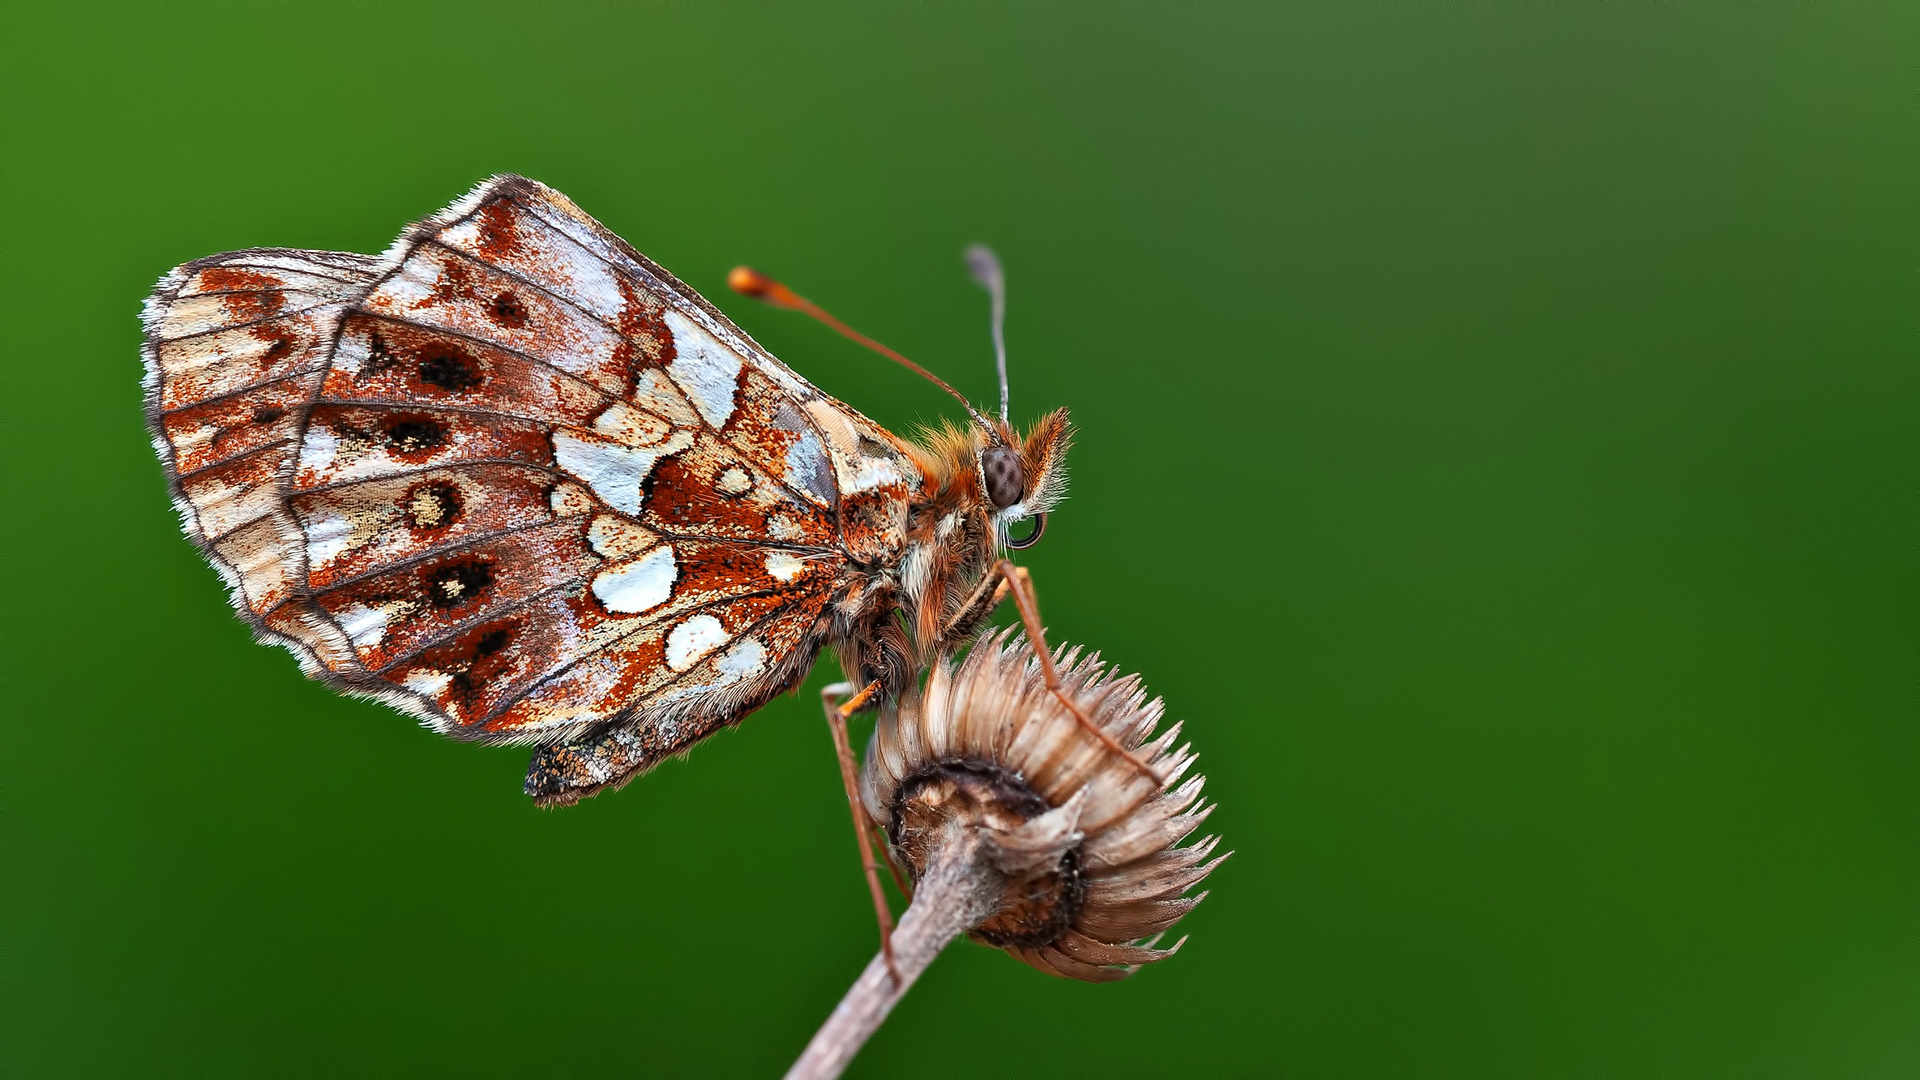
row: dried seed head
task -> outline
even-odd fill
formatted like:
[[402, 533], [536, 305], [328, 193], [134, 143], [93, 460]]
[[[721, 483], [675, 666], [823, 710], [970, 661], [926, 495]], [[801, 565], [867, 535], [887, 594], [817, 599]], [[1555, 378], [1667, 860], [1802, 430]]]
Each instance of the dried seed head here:
[[1031, 647], [1023, 637], [1004, 631], [981, 639], [960, 664], [936, 663], [925, 685], [882, 715], [870, 744], [861, 783], [867, 813], [888, 832], [893, 860], [918, 882], [937, 854], [965, 833], [983, 837], [1005, 884], [999, 910], [971, 930], [975, 939], [1003, 949], [1044, 972], [1091, 981], [1112, 981], [1178, 950], [1152, 947], [1159, 936], [1204, 897], [1184, 895], [1227, 856], [1213, 857], [1217, 837], [1178, 847], [1212, 812], [1200, 803], [1203, 776], [1183, 778], [1196, 757], [1178, 738], [1179, 723], [1155, 735], [1164, 705], [1147, 699], [1139, 680], [1065, 646], [1055, 656], [1065, 691], [1098, 726], [1153, 767], [1162, 780], [1158, 785], [1102, 745], [1046, 688]]

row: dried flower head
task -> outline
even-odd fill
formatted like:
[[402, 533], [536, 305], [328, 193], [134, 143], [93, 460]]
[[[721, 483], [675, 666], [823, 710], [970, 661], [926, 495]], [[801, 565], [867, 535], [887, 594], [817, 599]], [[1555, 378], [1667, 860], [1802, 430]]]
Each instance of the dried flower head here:
[[972, 936], [1050, 974], [1092, 981], [1113, 981], [1179, 950], [1153, 948], [1161, 934], [1205, 897], [1184, 895], [1227, 857], [1212, 857], [1217, 837], [1179, 847], [1214, 808], [1199, 805], [1204, 776], [1181, 779], [1196, 758], [1188, 745], [1175, 746], [1181, 724], [1154, 735], [1164, 710], [1160, 699], [1148, 701], [1140, 680], [1064, 646], [1054, 654], [1067, 695], [1102, 729], [1154, 769], [1158, 784], [1104, 746], [1047, 690], [1027, 639], [1004, 631], [981, 639], [958, 666], [935, 663], [924, 688], [881, 716], [870, 745], [861, 782], [866, 812], [887, 832], [894, 861], [918, 883], [963, 836], [981, 840], [1004, 881], [996, 910], [971, 928]]

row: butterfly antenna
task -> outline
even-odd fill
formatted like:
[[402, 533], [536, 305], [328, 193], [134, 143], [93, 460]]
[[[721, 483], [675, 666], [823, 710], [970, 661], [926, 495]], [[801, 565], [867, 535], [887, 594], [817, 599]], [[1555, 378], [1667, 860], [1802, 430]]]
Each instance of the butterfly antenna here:
[[935, 384], [959, 401], [976, 424], [991, 433], [995, 429], [956, 389], [920, 365], [892, 349], [856, 331], [813, 302], [801, 296], [777, 280], [750, 267], [740, 266], [729, 272], [728, 283], [736, 292], [763, 300], [776, 306], [804, 313], [832, 328], [848, 338], [895, 361]]
[[991, 330], [995, 351], [1000, 393], [1000, 418], [1003, 424], [1009, 422], [1009, 387], [1004, 329], [1005, 309], [1005, 291], [1004, 276], [1000, 262], [992, 249], [982, 244], [973, 244], [966, 249], [965, 256], [972, 278], [991, 294]]

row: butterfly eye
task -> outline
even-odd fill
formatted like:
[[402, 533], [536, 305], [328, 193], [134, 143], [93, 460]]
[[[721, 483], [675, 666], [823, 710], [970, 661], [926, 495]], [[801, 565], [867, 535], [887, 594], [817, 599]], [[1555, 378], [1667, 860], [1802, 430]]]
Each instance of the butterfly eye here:
[[1047, 516], [1044, 512], [1037, 515], [1033, 520], [1033, 526], [1031, 530], [1026, 536], [1019, 538], [1009, 537], [1005, 546], [1012, 550], [1024, 550], [1033, 546], [1039, 541], [1045, 531]]
[[1018, 454], [1010, 448], [994, 445], [981, 454], [981, 463], [987, 494], [995, 509], [1004, 509], [1020, 501], [1025, 492], [1024, 473]]

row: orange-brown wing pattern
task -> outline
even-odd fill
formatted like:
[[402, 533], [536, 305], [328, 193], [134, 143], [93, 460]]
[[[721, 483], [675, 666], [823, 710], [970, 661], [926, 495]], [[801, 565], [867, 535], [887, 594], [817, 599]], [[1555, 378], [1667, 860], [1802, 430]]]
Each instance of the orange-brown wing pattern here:
[[163, 280], [146, 309], [149, 416], [188, 531], [227, 577], [237, 605], [262, 633], [293, 648], [308, 670], [350, 691], [375, 695], [458, 737], [551, 744], [618, 720], [669, 753], [752, 708], [803, 675], [827, 628], [827, 606], [850, 553], [867, 560], [897, 550], [914, 474], [890, 436], [797, 378], [693, 294], [554, 192], [523, 178], [497, 178], [410, 231], [382, 257], [250, 250], [185, 264]]

